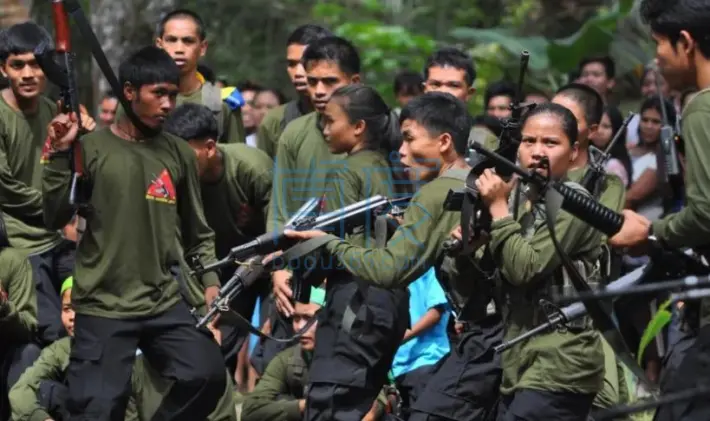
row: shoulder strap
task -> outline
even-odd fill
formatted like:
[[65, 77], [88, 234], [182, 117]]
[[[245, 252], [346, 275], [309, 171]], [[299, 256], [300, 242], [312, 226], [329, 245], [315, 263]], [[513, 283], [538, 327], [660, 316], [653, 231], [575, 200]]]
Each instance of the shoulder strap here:
[[11, 246], [10, 245], [9, 238], [7, 232], [2, 211], [0, 209], [0, 250]]
[[294, 100], [286, 104], [283, 117], [280, 123], [280, 130], [283, 131], [288, 124], [292, 121], [300, 117], [301, 116], [301, 112], [298, 106], [298, 101]]
[[223, 105], [220, 89], [212, 83], [206, 82], [202, 88], [202, 96], [203, 104], [209, 108], [215, 115], [218, 125], [218, 138], [221, 139], [223, 134], [224, 128], [222, 112], [223, 112]]

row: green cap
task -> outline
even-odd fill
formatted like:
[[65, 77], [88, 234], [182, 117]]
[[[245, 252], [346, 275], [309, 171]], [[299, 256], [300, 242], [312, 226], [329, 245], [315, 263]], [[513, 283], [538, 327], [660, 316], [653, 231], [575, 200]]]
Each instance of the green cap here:
[[69, 276], [71, 277], [66, 278], [62, 284], [60, 292], [60, 296], [64, 294], [65, 291], [72, 288], [73, 284], [73, 276]]
[[321, 288], [313, 287], [311, 287], [310, 298], [310, 303], [315, 304], [322, 306], [324, 306], [325, 302], [325, 289]]

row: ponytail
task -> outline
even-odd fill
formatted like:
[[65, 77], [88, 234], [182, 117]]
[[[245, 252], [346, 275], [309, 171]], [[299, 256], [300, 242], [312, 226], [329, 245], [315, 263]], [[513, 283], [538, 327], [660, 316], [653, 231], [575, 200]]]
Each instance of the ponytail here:
[[[399, 118], [396, 112], [390, 109], [375, 89], [361, 84], [351, 84], [338, 89], [333, 93], [331, 100], [336, 99], [349, 119], [351, 124], [361, 120], [366, 123], [365, 148], [382, 152], [389, 163], [395, 180], [406, 179], [406, 175], [401, 167], [398, 152], [402, 142]], [[395, 181], [395, 187], [398, 191], [403, 187], [403, 183]]]

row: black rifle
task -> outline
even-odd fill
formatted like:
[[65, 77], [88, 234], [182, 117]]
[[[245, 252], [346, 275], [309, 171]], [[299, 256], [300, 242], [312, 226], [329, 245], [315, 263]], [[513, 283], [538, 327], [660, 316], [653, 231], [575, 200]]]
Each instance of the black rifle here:
[[675, 213], [679, 211], [683, 208], [685, 199], [685, 194], [683, 174], [680, 168], [680, 161], [677, 144], [682, 143], [680, 131], [673, 129], [668, 118], [665, 99], [661, 90], [660, 80], [661, 75], [654, 67], [655, 79], [658, 95], [661, 101], [662, 125], [660, 136], [661, 145], [665, 170], [665, 179], [670, 189], [670, 204], [668, 208], [669, 213]]
[[[245, 289], [250, 287], [261, 275], [264, 272], [263, 267], [260, 263], [264, 259], [265, 255], [257, 255], [252, 257], [245, 263], [239, 267], [229, 281], [222, 286], [218, 295], [211, 304], [209, 309], [205, 316], [200, 319], [197, 325], [198, 328], [205, 326], [213, 320], [218, 313], [229, 311], [230, 305], [234, 298], [240, 294]], [[294, 229], [303, 221], [311, 217], [310, 214], [319, 206], [319, 200], [315, 198], [311, 198], [294, 214], [286, 224], [286, 229]]]
[[[396, 209], [406, 204], [411, 200], [411, 196], [395, 199], [390, 199], [378, 195], [314, 218], [310, 217], [294, 223], [293, 230], [328, 230], [338, 225], [346, 230], [351, 228], [374, 222], [376, 216], [387, 213], [392, 209]], [[199, 262], [195, 262], [193, 275], [198, 276], [210, 271], [214, 271], [231, 264], [242, 261], [259, 254], [268, 254], [278, 250], [286, 249], [288, 245], [293, 244], [284, 234], [284, 230], [264, 234], [249, 242], [231, 249], [227, 257], [217, 262], [204, 266], [200, 265]], [[288, 262], [278, 256], [271, 265], [274, 270]]]
[[[461, 211], [461, 225], [463, 238], [468, 238], [472, 235], [477, 237], [481, 232], [490, 230], [491, 217], [484, 205], [483, 207], [474, 182], [487, 168], [495, 168], [497, 173], [503, 177], [509, 177], [513, 173], [507, 168], [498, 166], [494, 160], [476, 153], [470, 160], [473, 164], [465, 183], [464, 189], [449, 191], [444, 203], [444, 209], [451, 211]], [[511, 117], [503, 120], [502, 125], [503, 129], [499, 139], [499, 144], [496, 153], [514, 161], [520, 141], [520, 120], [524, 109], [532, 109], [537, 104], [521, 104], [523, 92], [524, 79], [530, 57], [528, 51], [522, 51], [520, 58], [520, 71], [516, 94], [510, 106], [511, 110]], [[467, 243], [462, 243], [457, 240], [449, 240], [444, 246], [448, 253], [452, 253], [461, 250], [465, 252], [469, 251]], [[469, 146], [474, 153], [478, 150], [475, 143]]]
[[[556, 329], [564, 329], [565, 324], [586, 316], [587, 312], [584, 306], [580, 301], [549, 313], [546, 322], [508, 341], [502, 343], [495, 347], [495, 352], [502, 352], [525, 340], [533, 337], [539, 334], [547, 333]], [[610, 284], [606, 287], [606, 291], [613, 292], [623, 291], [640, 284], [647, 276], [649, 271], [647, 266], [643, 266], [623, 276]]]
[[624, 121], [622, 125], [613, 138], [603, 152], [593, 145], [589, 145], [589, 166], [580, 183], [586, 190], [592, 193], [598, 191], [598, 187], [606, 173], [605, 166], [611, 157], [611, 151], [614, 146], [622, 137], [626, 133], [626, 129], [636, 114], [630, 112], [628, 116]]
[[[75, 57], [71, 50], [71, 41], [69, 20], [62, 0], [52, 0], [52, 7], [53, 22], [55, 29], [55, 46], [53, 50], [48, 43], [42, 43], [35, 48], [34, 54], [38, 64], [49, 81], [56, 85], [60, 89], [61, 113], [73, 113], [77, 116], [80, 133], [84, 131], [81, 125], [80, 111], [76, 78], [74, 63]], [[73, 173], [69, 197], [70, 204], [77, 207], [83, 212], [85, 203], [87, 199], [83, 181], [83, 160], [80, 147], [76, 142], [71, 149], [70, 165]], [[55, 125], [54, 128], [60, 138], [66, 131], [62, 125]]]

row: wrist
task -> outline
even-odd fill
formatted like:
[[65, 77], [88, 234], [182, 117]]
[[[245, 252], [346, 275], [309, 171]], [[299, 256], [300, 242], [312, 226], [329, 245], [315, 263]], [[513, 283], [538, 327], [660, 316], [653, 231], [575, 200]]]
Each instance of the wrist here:
[[492, 203], [489, 208], [489, 211], [493, 220], [500, 219], [510, 215], [507, 202], [502, 200], [499, 200]]

